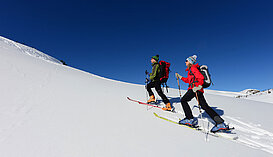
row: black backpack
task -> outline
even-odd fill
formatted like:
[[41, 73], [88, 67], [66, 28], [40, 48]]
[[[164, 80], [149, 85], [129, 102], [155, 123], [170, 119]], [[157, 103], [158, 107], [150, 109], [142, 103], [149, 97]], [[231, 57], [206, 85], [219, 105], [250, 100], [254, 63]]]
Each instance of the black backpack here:
[[208, 67], [205, 65], [201, 65], [198, 69], [200, 72], [204, 77], [204, 82], [202, 86], [204, 87], [202, 88], [207, 88], [211, 85], [212, 81], [211, 80], [211, 76], [208, 70]]

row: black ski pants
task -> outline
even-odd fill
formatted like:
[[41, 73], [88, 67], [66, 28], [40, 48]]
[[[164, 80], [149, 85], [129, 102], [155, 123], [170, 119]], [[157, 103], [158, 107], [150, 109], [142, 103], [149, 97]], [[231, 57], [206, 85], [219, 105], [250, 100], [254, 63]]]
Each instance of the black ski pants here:
[[[199, 99], [199, 104], [203, 110], [205, 110], [208, 115], [213, 119], [216, 124], [219, 124], [224, 122], [224, 120], [209, 106], [208, 105], [206, 101], [202, 92], [198, 91], [197, 90], [198, 101]], [[189, 89], [184, 95], [181, 99], [182, 108], [183, 108], [185, 114], [187, 119], [191, 119], [193, 118], [192, 111], [188, 103], [188, 102], [192, 100], [192, 98], [196, 97], [196, 93], [194, 93], [192, 89]]]
[[160, 97], [161, 97], [164, 103], [166, 104], [170, 102], [169, 100], [163, 92], [161, 88], [161, 83], [158, 79], [158, 81], [156, 80], [147, 84], [147, 90], [149, 94], [149, 96], [155, 95], [154, 94], [151, 89], [151, 88], [155, 88], [155, 89]]

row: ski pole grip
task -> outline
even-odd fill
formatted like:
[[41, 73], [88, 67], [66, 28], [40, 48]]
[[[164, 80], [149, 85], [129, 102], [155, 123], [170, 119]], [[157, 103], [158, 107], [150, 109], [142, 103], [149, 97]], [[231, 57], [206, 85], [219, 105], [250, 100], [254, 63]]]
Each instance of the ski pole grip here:
[[146, 70], [145, 73], [147, 75], [150, 73]]

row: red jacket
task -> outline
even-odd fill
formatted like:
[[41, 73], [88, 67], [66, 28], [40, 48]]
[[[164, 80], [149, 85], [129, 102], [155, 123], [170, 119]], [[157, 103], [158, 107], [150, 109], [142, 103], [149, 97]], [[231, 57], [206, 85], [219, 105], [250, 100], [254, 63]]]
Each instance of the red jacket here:
[[[198, 87], [199, 85], [203, 85], [204, 81], [204, 77], [200, 72], [198, 69], [200, 66], [197, 64], [193, 64], [195, 65], [192, 65], [190, 69], [188, 68], [185, 70], [188, 71], [188, 75], [187, 78], [183, 77], [180, 79], [182, 80], [186, 83], [189, 83], [189, 87], [188, 90], [193, 88], [194, 87]], [[201, 90], [198, 90], [204, 93], [203, 87]]]

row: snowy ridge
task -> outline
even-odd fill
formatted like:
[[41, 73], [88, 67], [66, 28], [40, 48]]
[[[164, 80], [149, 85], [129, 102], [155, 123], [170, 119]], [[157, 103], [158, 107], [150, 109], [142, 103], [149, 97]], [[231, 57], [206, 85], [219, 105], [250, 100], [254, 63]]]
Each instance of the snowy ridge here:
[[236, 98], [241, 98], [253, 100], [265, 102], [269, 103], [273, 103], [273, 89], [270, 89], [261, 91], [253, 89], [246, 89], [236, 96]]
[[253, 89], [246, 89], [242, 91], [241, 92], [241, 93], [251, 95], [249, 94], [254, 94], [260, 92], [259, 90]]
[[0, 36], [0, 46], [2, 47], [6, 47], [3, 45], [8, 45], [12, 47], [14, 47], [19, 50], [18, 51], [29, 55], [34, 57], [39, 58], [43, 60], [55, 63], [62, 64], [60, 61], [46, 54], [42, 53], [42, 52], [30, 47], [8, 39]]
[[[60, 157], [88, 157], [92, 156], [107, 157], [113, 156], [122, 157], [129, 157], [149, 156], [153, 157], [178, 156], [186, 156], [197, 157], [201, 155], [205, 157], [218, 156], [226, 157], [257, 156], [268, 157], [273, 155], [273, 126], [271, 120], [273, 105], [256, 100], [238, 99], [234, 97], [236, 93], [206, 90], [205, 95], [208, 102], [213, 109], [224, 118], [227, 123], [234, 127], [239, 139], [235, 141], [231, 141], [214, 137], [208, 137], [208, 142], [204, 141], [205, 135], [161, 120], [154, 116], [153, 112], [169, 113], [155, 108], [151, 108], [128, 101], [126, 97], [129, 96], [138, 100], [145, 101], [146, 95], [145, 87], [141, 85], [136, 85], [108, 79], [59, 64], [51, 64], [22, 53], [21, 45], [14, 45], [10, 42], [5, 42], [1, 39], [0, 46], [0, 92], [0, 157], [49, 157], [53, 156]], [[175, 118], [184, 118], [180, 102], [178, 89], [169, 89], [168, 97], [179, 113], [171, 116]], [[201, 126], [204, 120], [204, 128], [210, 129], [213, 125], [210, 118], [203, 112], [200, 118], [196, 100], [192, 100], [190, 104], [194, 115], [199, 118]], [[168, 147], [171, 151], [160, 149]], [[157, 96], [159, 103], [163, 102]]]

